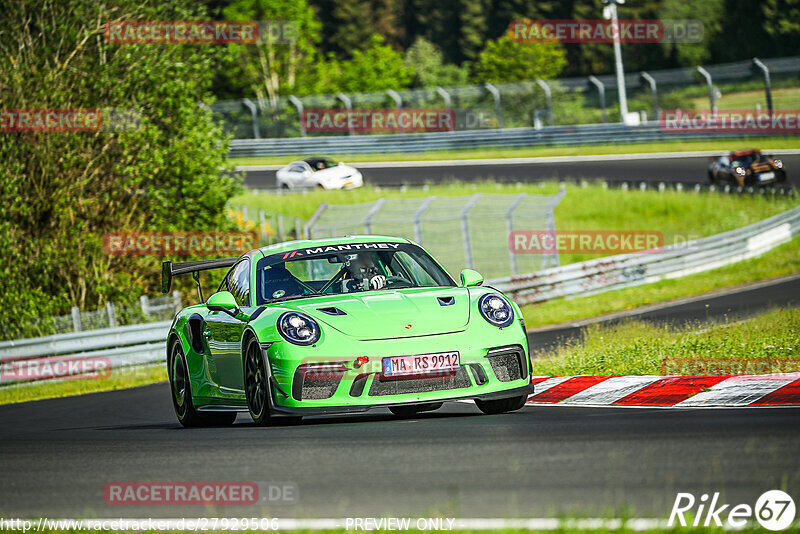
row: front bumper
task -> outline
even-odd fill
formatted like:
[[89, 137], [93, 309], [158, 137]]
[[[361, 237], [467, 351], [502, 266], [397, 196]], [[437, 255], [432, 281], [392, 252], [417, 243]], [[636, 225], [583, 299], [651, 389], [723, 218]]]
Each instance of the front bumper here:
[[[374, 408], [396, 405], [451, 401], [461, 399], [494, 399], [512, 397], [531, 393], [530, 364], [525, 333], [518, 321], [502, 330], [489, 325], [468, 331], [386, 340], [348, 342], [342, 346], [341, 357], [336, 356], [337, 340], [327, 339], [317, 347], [298, 347], [285, 342], [275, 343], [264, 349], [270, 369], [270, 388], [273, 408], [276, 413], [295, 414], [319, 414], [361, 412]], [[381, 374], [381, 362], [384, 357], [444, 352], [458, 350], [460, 357], [460, 369], [452, 374], [423, 375], [390, 379]], [[336, 372], [325, 372], [307, 377], [309, 362], [338, 366]], [[360, 369], [353, 366], [356, 356], [367, 355], [371, 362]], [[327, 354], [323, 359], [320, 352]]]

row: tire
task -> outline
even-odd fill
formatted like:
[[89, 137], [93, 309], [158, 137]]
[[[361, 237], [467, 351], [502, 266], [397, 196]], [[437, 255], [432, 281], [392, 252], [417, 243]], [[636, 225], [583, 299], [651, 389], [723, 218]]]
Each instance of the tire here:
[[410, 405], [390, 406], [389, 409], [395, 416], [402, 417], [413, 417], [422, 412], [433, 411], [439, 409], [443, 404], [441, 401], [436, 403], [430, 403]]
[[198, 413], [193, 403], [188, 368], [185, 355], [180, 341], [175, 340], [172, 345], [170, 355], [169, 375], [171, 394], [174, 409], [177, 419], [183, 427], [222, 426], [232, 425], [237, 416], [237, 412], [220, 412], [205, 414]]
[[302, 420], [302, 416], [285, 416], [273, 417], [270, 412], [271, 403], [267, 381], [266, 367], [260, 345], [255, 337], [251, 337], [245, 346], [243, 362], [244, 368], [244, 378], [245, 394], [249, 412], [254, 422], [260, 426], [267, 426], [299, 424]]
[[475, 402], [477, 406], [483, 413], [491, 415], [503, 413], [517, 410], [523, 407], [527, 399], [527, 395], [522, 395], [522, 396], [493, 400], [482, 400], [476, 399]]
[[708, 174], [709, 183], [713, 185], [717, 183], [717, 179], [712, 171], [709, 171]]

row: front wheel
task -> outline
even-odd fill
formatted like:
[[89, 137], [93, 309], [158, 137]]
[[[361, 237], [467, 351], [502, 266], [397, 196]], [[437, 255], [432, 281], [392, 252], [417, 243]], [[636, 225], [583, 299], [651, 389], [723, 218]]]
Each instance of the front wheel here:
[[260, 345], [256, 339], [252, 338], [246, 346], [244, 361], [244, 380], [246, 400], [250, 414], [255, 423], [260, 426], [269, 426], [279, 424], [299, 424], [303, 417], [271, 417], [270, 410], [270, 399], [267, 381], [266, 363], [262, 353]]
[[527, 395], [521, 395], [523, 396], [492, 400], [482, 400], [476, 399], [475, 402], [477, 406], [483, 413], [493, 415], [517, 410], [523, 407], [527, 399]]

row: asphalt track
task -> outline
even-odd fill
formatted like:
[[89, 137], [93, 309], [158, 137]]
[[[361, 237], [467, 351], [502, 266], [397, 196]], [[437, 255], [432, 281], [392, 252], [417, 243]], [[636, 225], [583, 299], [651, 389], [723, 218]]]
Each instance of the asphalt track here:
[[[0, 407], [0, 513], [6, 517], [30, 516], [69, 517], [247, 517], [267, 515], [278, 517], [428, 516], [475, 517], [552, 517], [560, 514], [614, 516], [626, 511], [640, 517], [667, 518], [677, 492], [721, 493], [722, 502], [752, 504], [767, 489], [783, 488], [795, 496], [800, 486], [800, 460], [796, 454], [800, 436], [800, 408], [694, 409], [527, 407], [516, 413], [485, 417], [470, 403], [448, 403], [438, 411], [408, 420], [395, 419], [386, 409], [358, 415], [307, 418], [301, 426], [259, 428], [243, 413], [232, 428], [182, 429], [174, 418], [167, 384]], [[118, 481], [249, 481], [261, 484], [288, 484], [297, 489], [297, 501], [290, 504], [269, 503], [245, 506], [122, 506], [105, 504], [103, 486]], [[650, 320], [690, 321], [711, 316], [746, 314], [764, 306], [798, 304], [800, 277], [790, 277], [773, 284], [750, 287], [736, 293], [690, 300], [640, 314]]]
[[[379, 185], [420, 184], [455, 180], [466, 181], [494, 180], [504, 182], [532, 182], [552, 180], [597, 180], [663, 182], [708, 183], [706, 172], [708, 157], [685, 157], [662, 159], [625, 159], [601, 161], [567, 161], [526, 163], [458, 165], [449, 166], [445, 165], [428, 166], [419, 163], [413, 166], [361, 167], [356, 163], [352, 164], [361, 170], [366, 182]], [[245, 185], [252, 188], [275, 188], [275, 170], [252, 170], [245, 173]], [[800, 172], [796, 171], [800, 166], [800, 155], [780, 155], [788, 171], [788, 182], [800, 186]]]
[[[638, 517], [667, 518], [677, 492], [708, 493], [719, 491], [724, 502], [753, 504], [764, 490], [782, 488], [796, 496], [800, 483], [800, 459], [796, 456], [800, 434], [800, 408], [722, 409], [683, 409], [527, 407], [513, 414], [482, 416], [472, 404], [450, 403], [437, 412], [403, 421], [384, 411], [363, 415], [309, 418], [300, 426], [263, 428], [253, 426], [244, 414], [232, 428], [180, 429], [174, 418], [166, 383], [127, 390], [0, 407], [0, 473], [0, 511], [4, 516], [95, 517], [351, 517], [355, 516], [552, 517], [561, 514], [615, 516], [626, 510]], [[120, 481], [248, 481], [294, 485], [298, 493], [295, 504], [234, 506], [107, 506], [102, 495], [105, 484]]]

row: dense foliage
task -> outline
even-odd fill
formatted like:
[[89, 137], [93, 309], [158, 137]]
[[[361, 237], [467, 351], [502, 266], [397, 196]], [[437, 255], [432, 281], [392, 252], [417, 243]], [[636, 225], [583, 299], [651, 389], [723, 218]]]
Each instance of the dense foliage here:
[[101, 307], [108, 300], [125, 303], [145, 293], [155, 294], [159, 285], [159, 257], [108, 256], [102, 248], [104, 234], [114, 231], [209, 230], [228, 226], [223, 207], [239, 186], [234, 178], [219, 174], [227, 153], [227, 140], [203, 107], [216, 61], [213, 46], [111, 45], [103, 40], [102, 25], [105, 21], [127, 19], [201, 19], [204, 13], [181, 2], [164, 0], [110, 1], [10, 0], [0, 21], [0, 106], [4, 109], [57, 108], [97, 108], [132, 109], [141, 114], [141, 121], [120, 131], [68, 132], [0, 132], [0, 252], [0, 279], [4, 280], [0, 300], [0, 324], [4, 324], [3, 338], [25, 336], [36, 317], [64, 313], [73, 305], [89, 310]]

